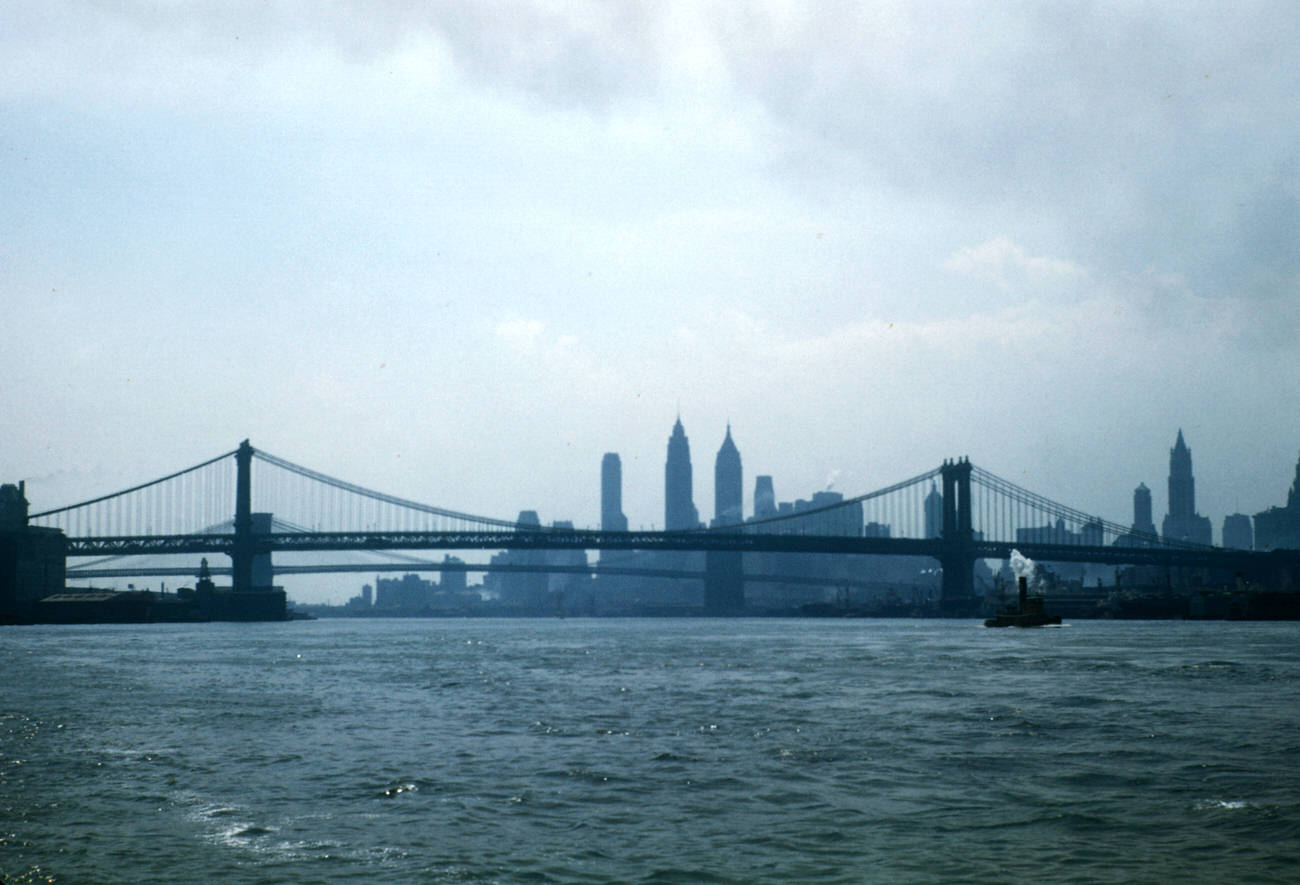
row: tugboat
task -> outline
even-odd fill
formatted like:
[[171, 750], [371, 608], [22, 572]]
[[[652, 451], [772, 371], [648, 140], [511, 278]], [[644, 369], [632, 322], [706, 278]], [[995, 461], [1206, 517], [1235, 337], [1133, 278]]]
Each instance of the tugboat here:
[[1029, 597], [1027, 591], [1027, 582], [1025, 576], [1020, 576], [1018, 580], [1019, 599], [1017, 607], [1013, 608], [1009, 606], [998, 612], [996, 616], [985, 620], [984, 627], [1035, 627], [1061, 624], [1060, 616], [1046, 615], [1043, 610], [1043, 600], [1041, 596]]

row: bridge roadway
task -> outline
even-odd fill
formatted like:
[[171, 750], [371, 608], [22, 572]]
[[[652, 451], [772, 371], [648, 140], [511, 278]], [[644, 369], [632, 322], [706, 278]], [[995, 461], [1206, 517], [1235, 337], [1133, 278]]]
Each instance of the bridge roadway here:
[[[582, 565], [523, 565], [478, 563], [405, 562], [394, 563], [299, 565], [275, 565], [274, 570], [276, 577], [288, 575], [346, 573], [371, 574], [386, 572], [419, 573], [425, 572], [506, 573], [617, 576], [690, 580], [705, 580], [708, 574], [703, 571], [622, 566]], [[96, 568], [68, 569], [68, 579], [90, 579], [132, 577], [193, 577], [196, 571], [193, 567], [158, 566], [135, 568]], [[794, 585], [847, 587], [851, 589], [871, 589], [881, 586], [881, 582], [800, 575], [745, 574], [746, 583], [772, 583]], [[214, 575], [231, 575], [234, 569], [228, 567], [213, 567], [208, 570]]]
[[[878, 538], [746, 532], [692, 531], [687, 532], [567, 530], [548, 529], [539, 531], [486, 530], [439, 532], [315, 532], [257, 534], [250, 538], [252, 553], [365, 550], [369, 551], [486, 549], [692, 551], [716, 551], [924, 556], [939, 559], [1007, 559], [1013, 549], [1038, 561], [1231, 569], [1238, 570], [1273, 566], [1294, 567], [1300, 563], [1300, 551], [1249, 551], [1197, 546], [1171, 547], [1100, 546], [949, 539]], [[235, 534], [193, 534], [187, 535], [94, 537], [68, 537], [66, 555], [71, 557], [208, 553], [232, 555], [236, 545]]]

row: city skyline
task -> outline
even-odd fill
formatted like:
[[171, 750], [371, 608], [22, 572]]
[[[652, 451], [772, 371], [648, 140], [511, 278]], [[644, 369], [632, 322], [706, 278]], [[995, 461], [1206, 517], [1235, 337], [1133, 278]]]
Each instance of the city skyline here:
[[[1300, 208], [1291, 74], [1300, 45], [1295, 7], [1271, 3], [1187, 13], [1176, 4], [977, 8], [897, 3], [805, 8], [759, 3], [739, 17], [718, 6], [633, 8], [575, 2], [502, 8], [335, 4], [309, 15], [282, 9], [75, 3], [10, 8], [2, 32], [6, 236], [0, 283], [6, 326], [0, 482], [24, 481], [38, 510], [121, 489], [233, 448], [240, 440], [363, 485], [440, 506], [506, 518], [542, 506], [544, 518], [599, 522], [591, 474], [603, 451], [621, 453], [624, 513], [633, 527], [663, 524], [663, 436], [679, 405], [700, 457], [712, 458], [731, 419], [749, 477], [772, 476], [784, 500], [830, 487], [850, 497], [961, 456], [1050, 497], [1128, 525], [1131, 490], [1144, 481], [1165, 514], [1168, 445], [1180, 426], [1196, 453], [1196, 508], [1214, 521], [1282, 504], [1294, 471], [1300, 391]], [[702, 521], [714, 518], [712, 464], [699, 461], [693, 497]]]

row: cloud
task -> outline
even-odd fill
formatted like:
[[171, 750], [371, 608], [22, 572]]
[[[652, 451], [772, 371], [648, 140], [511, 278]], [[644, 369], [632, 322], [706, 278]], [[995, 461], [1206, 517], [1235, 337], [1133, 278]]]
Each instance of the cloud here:
[[1003, 292], [1021, 288], [1026, 284], [1034, 286], [1055, 283], [1074, 284], [1086, 276], [1084, 269], [1072, 262], [1047, 256], [1032, 256], [1007, 236], [1001, 235], [978, 245], [960, 249], [943, 262], [944, 268], [955, 273], [995, 283]]
[[539, 320], [529, 319], [513, 314], [496, 324], [493, 330], [495, 335], [512, 347], [527, 353], [535, 352], [546, 325]]

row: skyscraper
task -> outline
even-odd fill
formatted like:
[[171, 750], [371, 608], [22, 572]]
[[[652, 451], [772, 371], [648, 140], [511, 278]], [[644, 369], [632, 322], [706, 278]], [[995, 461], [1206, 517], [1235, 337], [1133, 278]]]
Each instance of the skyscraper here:
[[930, 489], [923, 502], [924, 518], [924, 529], [926, 538], [936, 538], [942, 536], [943, 520], [943, 497], [936, 487], [935, 483], [931, 481]]
[[1254, 548], [1254, 534], [1250, 517], [1246, 514], [1236, 513], [1225, 517], [1223, 524], [1221, 539], [1221, 545], [1226, 548], [1249, 550]]
[[728, 422], [725, 438], [717, 454], [715, 462], [715, 525], [731, 525], [740, 524], [743, 520], [743, 475], [741, 457], [732, 439]]
[[610, 452], [603, 455], [601, 467], [601, 530], [606, 531], [627, 531], [627, 520], [622, 510], [621, 497], [621, 461], [618, 453]]
[[761, 475], [756, 477], [754, 493], [754, 519], [761, 519], [768, 518], [777, 515], [777, 508], [772, 477], [768, 475]]
[[1130, 531], [1134, 535], [1155, 535], [1156, 531], [1153, 520], [1153, 511], [1151, 494], [1149, 489], [1143, 482], [1134, 491], [1133, 503], [1134, 513], [1134, 520]]
[[1186, 445], [1180, 428], [1174, 447], [1170, 451], [1170, 466], [1168, 482], [1169, 510], [1163, 522], [1161, 535], [1167, 540], [1187, 541], [1207, 545], [1212, 544], [1212, 529], [1209, 519], [1195, 512], [1195, 486], [1192, 468], [1191, 451]]
[[665, 471], [665, 529], [671, 531], [697, 528], [699, 524], [698, 512], [693, 502], [693, 487], [689, 443], [679, 416], [674, 426], [668, 444]]
[[1300, 460], [1295, 468], [1295, 477], [1289, 491], [1285, 507], [1275, 506], [1256, 514], [1254, 518], [1254, 544], [1256, 550], [1289, 549], [1300, 549]]

